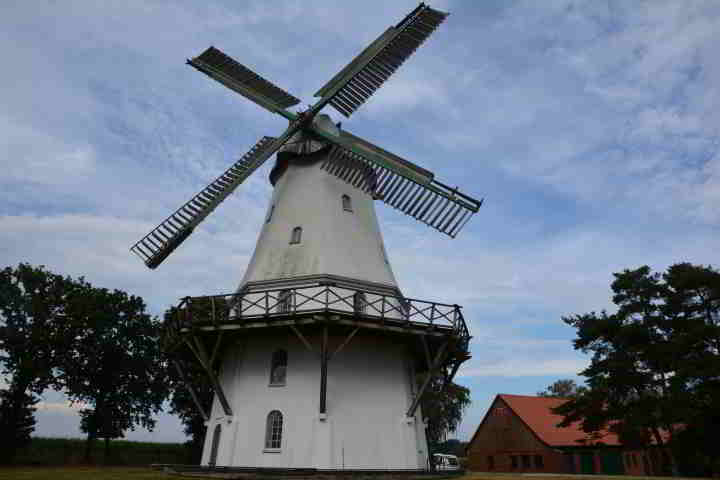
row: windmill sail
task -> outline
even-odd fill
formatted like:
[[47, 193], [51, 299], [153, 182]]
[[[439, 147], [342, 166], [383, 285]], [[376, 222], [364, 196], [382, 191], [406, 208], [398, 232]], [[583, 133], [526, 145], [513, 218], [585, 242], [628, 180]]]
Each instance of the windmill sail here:
[[342, 132], [339, 137], [323, 136], [333, 144], [322, 168], [334, 175], [408, 215], [453, 238], [458, 234], [473, 214], [477, 212], [482, 204], [482, 200], [478, 201], [435, 180], [432, 173], [347, 132]]
[[374, 93], [395, 71], [430, 35], [444, 20], [448, 14], [431, 8], [422, 3], [394, 27], [389, 28], [316, 93], [315, 97], [322, 97], [321, 104], [329, 103], [347, 118]]
[[214, 181], [177, 210], [133, 246], [131, 250], [141, 258], [149, 268], [154, 269], [163, 261], [191, 234], [195, 227], [208, 215], [253, 172], [258, 168], [276, 151], [280, 148], [286, 139], [286, 135], [280, 138], [263, 137], [255, 146]]
[[211, 46], [199, 56], [187, 61], [190, 65], [231, 89], [269, 110], [274, 113], [283, 114], [285, 109], [300, 103], [300, 100], [270, 82], [236, 61], [218, 49]]

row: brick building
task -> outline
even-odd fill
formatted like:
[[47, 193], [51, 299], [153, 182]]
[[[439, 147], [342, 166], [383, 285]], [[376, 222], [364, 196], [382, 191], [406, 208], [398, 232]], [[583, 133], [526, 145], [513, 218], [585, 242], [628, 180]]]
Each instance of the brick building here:
[[615, 434], [608, 432], [599, 432], [600, 438], [591, 438], [576, 424], [563, 428], [555, 426], [562, 421], [562, 416], [553, 414], [551, 409], [565, 402], [560, 398], [500, 394], [495, 398], [468, 445], [466, 451], [469, 470], [494, 472], [592, 473], [638, 475], [656, 475], [667, 469], [667, 463], [659, 449], [632, 450], [623, 447]]

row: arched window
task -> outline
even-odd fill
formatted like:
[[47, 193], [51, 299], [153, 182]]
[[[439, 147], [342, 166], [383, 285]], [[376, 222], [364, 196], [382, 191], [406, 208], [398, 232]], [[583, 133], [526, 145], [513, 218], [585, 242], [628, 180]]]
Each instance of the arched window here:
[[297, 244], [301, 243], [302, 231], [302, 227], [298, 226], [293, 229], [291, 237], [290, 244]]
[[349, 196], [345, 194], [342, 197], [342, 206], [344, 211], [352, 212], [352, 205], [350, 196]]
[[271, 221], [274, 211], [275, 206], [274, 203], [271, 207], [266, 220], [266, 223], [268, 223]]
[[276, 386], [285, 385], [286, 378], [287, 358], [287, 351], [280, 349], [273, 353], [271, 362], [270, 381], [270, 385]]
[[212, 440], [211, 451], [209, 460], [208, 465], [211, 466], [215, 466], [217, 461], [218, 450], [221, 432], [221, 425], [217, 424], [214, 429], [213, 434]]
[[281, 290], [278, 292], [277, 313], [286, 313], [292, 311], [292, 294], [291, 290]]
[[268, 414], [266, 424], [265, 449], [271, 449], [276, 450], [281, 448], [282, 430], [282, 426], [283, 420], [281, 411], [273, 410]]
[[358, 314], [362, 314], [366, 313], [367, 305], [366, 295], [362, 292], [357, 292], [353, 295], [353, 299], [354, 311]]

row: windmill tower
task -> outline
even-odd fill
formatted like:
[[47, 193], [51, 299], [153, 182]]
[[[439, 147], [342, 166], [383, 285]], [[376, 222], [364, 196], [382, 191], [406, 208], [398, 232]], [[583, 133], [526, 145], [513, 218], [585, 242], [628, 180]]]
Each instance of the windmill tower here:
[[[209, 413], [196, 403], [208, 426], [202, 464], [212, 466], [339, 469], [425, 469], [428, 452], [420, 401], [427, 388], [440, 388], [450, 382], [461, 363], [469, 358], [468, 344], [470, 337], [459, 306], [408, 298], [399, 289], [387, 257], [373, 204], [377, 199], [454, 238], [482, 203], [435, 180], [432, 173], [340, 128], [320, 111], [329, 104], [348, 118], [448, 16], [421, 3], [397, 25], [389, 28], [316, 93], [320, 100], [305, 111], [294, 113], [286, 110], [300, 101], [213, 47], [187, 63], [270, 111], [288, 118], [289, 126], [278, 138], [264, 137], [236, 163], [131, 248], [151, 268], [157, 268], [232, 191], [277, 151], [276, 162], [269, 178], [275, 188], [254, 254], [234, 294], [184, 298], [166, 324], [166, 347], [170, 352], [191, 354], [207, 374], [215, 394]], [[176, 365], [182, 377], [183, 365], [179, 360]]]

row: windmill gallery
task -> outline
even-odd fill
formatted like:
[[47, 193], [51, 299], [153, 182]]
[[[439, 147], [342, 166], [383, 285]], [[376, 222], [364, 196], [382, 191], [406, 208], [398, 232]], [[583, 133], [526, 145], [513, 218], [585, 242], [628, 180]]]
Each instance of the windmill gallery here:
[[[264, 137], [249, 152], [131, 248], [151, 268], [157, 268], [225, 198], [276, 152], [276, 163], [269, 176], [274, 190], [252, 258], [235, 294], [184, 298], [166, 324], [166, 349], [171, 353], [187, 352], [204, 368], [215, 395], [209, 412], [196, 401], [208, 428], [201, 464], [211, 466], [337, 469], [426, 469], [428, 452], [420, 401], [431, 380], [451, 381], [461, 363], [468, 359], [469, 333], [459, 306], [408, 298], [401, 293], [386, 255], [373, 203], [377, 199], [453, 238], [483, 203], [435, 180], [432, 173], [346, 131], [320, 111], [329, 104], [348, 118], [411, 54], [443, 22], [447, 14], [421, 4], [394, 27], [390, 27], [315, 94], [321, 100], [298, 114], [286, 110], [300, 101], [213, 47], [187, 63], [220, 83], [289, 121], [289, 126], [278, 138]], [[182, 376], [183, 362], [175, 362]]]

